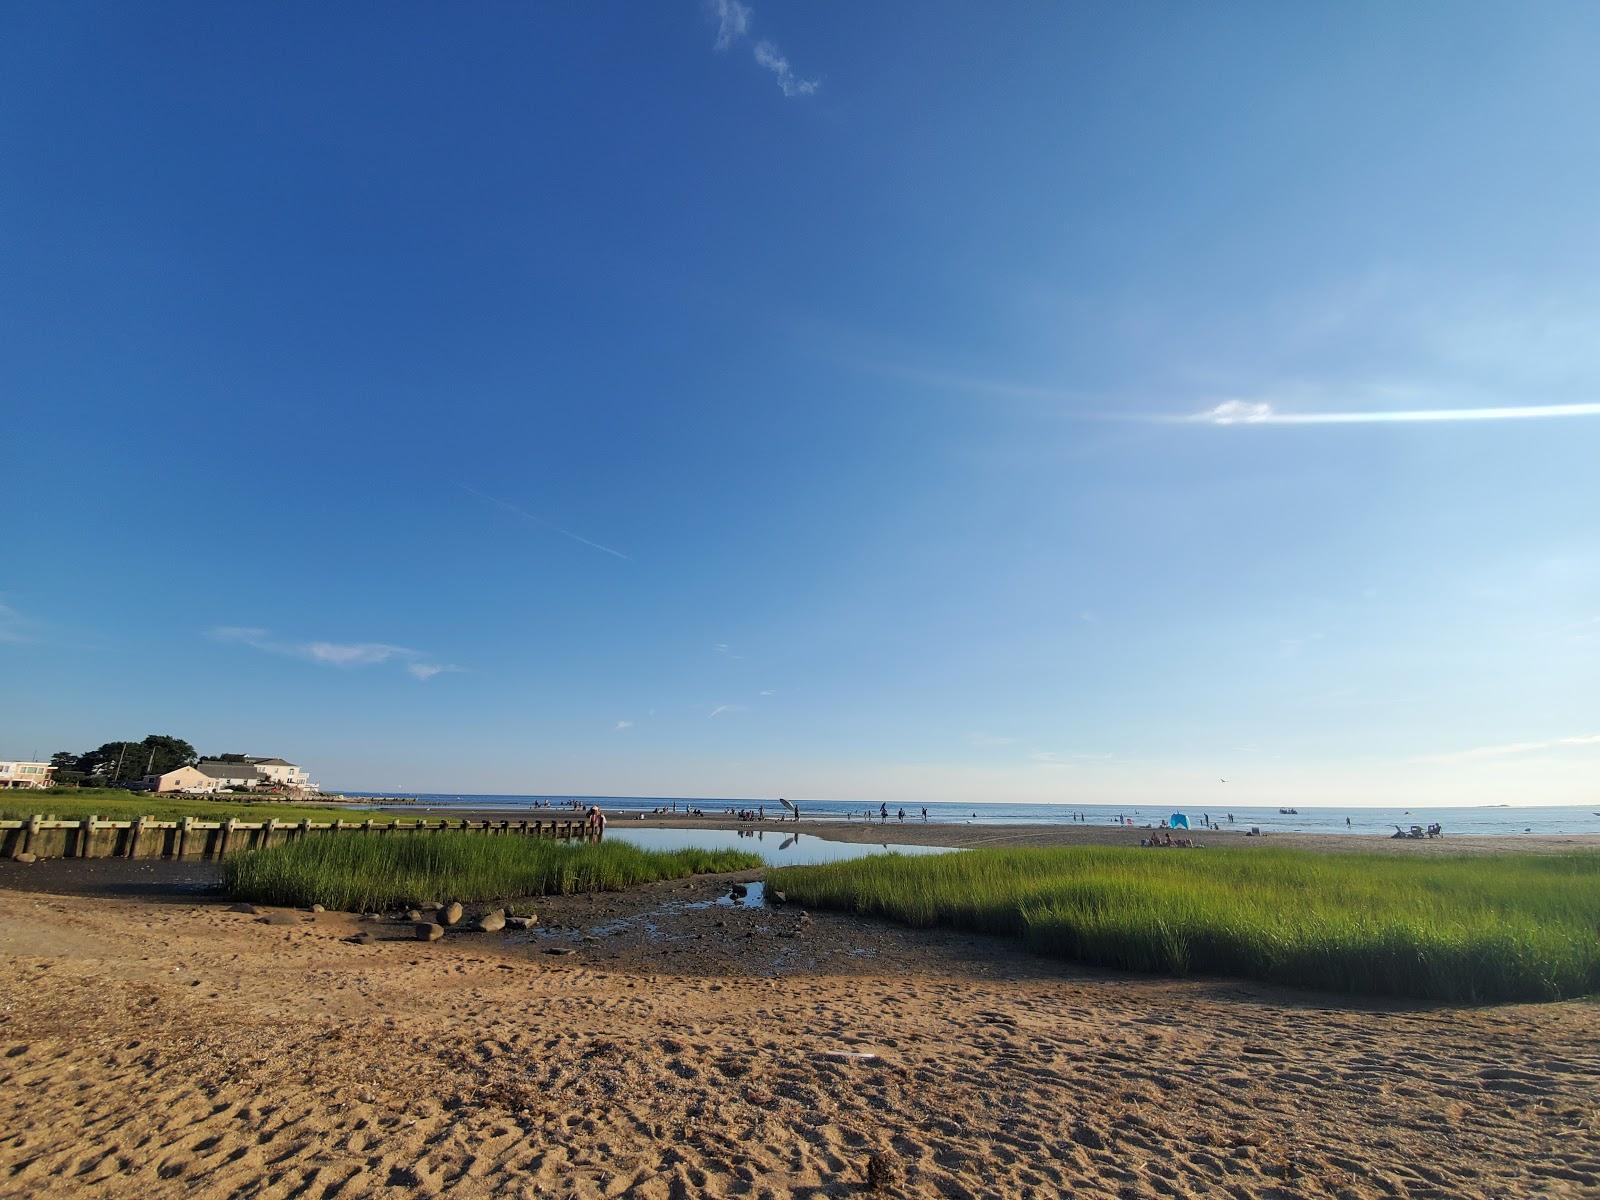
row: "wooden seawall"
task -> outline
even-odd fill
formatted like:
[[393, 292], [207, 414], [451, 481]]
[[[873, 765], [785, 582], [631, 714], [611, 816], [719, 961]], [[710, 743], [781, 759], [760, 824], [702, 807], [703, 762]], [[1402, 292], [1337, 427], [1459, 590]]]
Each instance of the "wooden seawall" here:
[[580, 818], [511, 821], [459, 820], [289, 822], [272, 819], [255, 823], [237, 820], [205, 821], [189, 817], [174, 821], [143, 817], [124, 821], [102, 820], [92, 816], [79, 820], [60, 820], [36, 814], [26, 820], [0, 820], [0, 858], [13, 858], [25, 853], [47, 858], [213, 859], [244, 850], [274, 846], [311, 837], [357, 834], [379, 835], [472, 832], [494, 836], [515, 836], [565, 840], [599, 841], [598, 829]]

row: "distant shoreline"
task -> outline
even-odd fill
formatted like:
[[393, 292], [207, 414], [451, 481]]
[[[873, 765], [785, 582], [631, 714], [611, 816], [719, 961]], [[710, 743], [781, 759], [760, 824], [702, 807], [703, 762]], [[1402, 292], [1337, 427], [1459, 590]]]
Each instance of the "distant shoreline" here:
[[[770, 835], [802, 834], [843, 843], [932, 846], [958, 848], [1048, 846], [1136, 846], [1153, 831], [1147, 827], [1084, 824], [1034, 825], [977, 822], [865, 821], [840, 818], [746, 822], [721, 814], [693, 817], [636, 810], [606, 810], [608, 829], [614, 833], [634, 829], [671, 829], [761, 832]], [[1434, 839], [1402, 840], [1379, 835], [1312, 832], [1266, 832], [1259, 836], [1247, 836], [1243, 825], [1220, 831], [1178, 831], [1202, 846], [1278, 847], [1349, 853], [1560, 853], [1600, 849], [1600, 834], [1450, 835]], [[420, 802], [413, 810], [418, 817], [474, 820], [530, 817], [529, 809], [431, 808]], [[565, 809], [533, 809], [532, 815], [561, 814]]]

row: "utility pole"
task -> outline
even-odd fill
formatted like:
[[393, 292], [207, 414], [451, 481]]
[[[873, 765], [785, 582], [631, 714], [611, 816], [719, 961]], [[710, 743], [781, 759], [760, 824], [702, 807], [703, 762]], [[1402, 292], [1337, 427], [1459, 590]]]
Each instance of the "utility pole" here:
[[127, 747], [128, 743], [122, 741], [119, 745], [119, 754], [115, 771], [111, 782], [115, 782], [120, 779], [123, 760]]

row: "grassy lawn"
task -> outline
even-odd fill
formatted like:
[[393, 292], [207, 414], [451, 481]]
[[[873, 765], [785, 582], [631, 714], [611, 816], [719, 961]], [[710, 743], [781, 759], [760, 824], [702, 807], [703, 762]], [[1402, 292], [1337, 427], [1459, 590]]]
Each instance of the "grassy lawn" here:
[[243, 796], [195, 799], [131, 793], [120, 789], [64, 789], [57, 791], [0, 791], [0, 819], [25, 819], [34, 814], [52, 814], [63, 820], [81, 819], [90, 815], [109, 820], [128, 820], [140, 816], [175, 820], [187, 816], [208, 820], [225, 819], [230, 816], [250, 820], [364, 820], [371, 812], [347, 806], [329, 807], [278, 800], [258, 800]]
[[705, 873], [733, 872], [761, 866], [758, 856], [739, 851], [683, 850], [651, 853], [624, 843], [577, 844], [532, 838], [483, 836], [466, 832], [386, 836], [340, 835], [309, 839], [224, 860], [225, 887], [235, 897], [271, 904], [302, 906], [319, 903], [333, 910], [364, 911], [403, 908], [431, 900], [468, 902], [556, 894], [618, 890], [638, 884]]
[[1449, 1003], [1573, 997], [1600, 991], [1600, 854], [1429, 858], [1365, 855], [1326, 855], [1286, 850], [1055, 848], [973, 851], [926, 857], [884, 855], [822, 866], [782, 868], [768, 882], [801, 904], [889, 918], [914, 926], [945, 926], [1017, 937], [1040, 952], [1114, 968], [1168, 974], [1213, 973], [1342, 992], [1403, 996]]

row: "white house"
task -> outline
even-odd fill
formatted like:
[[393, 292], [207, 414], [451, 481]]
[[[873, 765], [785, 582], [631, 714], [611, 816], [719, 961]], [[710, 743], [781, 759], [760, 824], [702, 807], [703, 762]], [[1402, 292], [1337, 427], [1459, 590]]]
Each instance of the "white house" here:
[[157, 792], [177, 792], [202, 793], [232, 788], [255, 789], [262, 786], [281, 786], [299, 792], [316, 790], [305, 770], [280, 758], [247, 758], [243, 761], [205, 760], [158, 775], [145, 776], [144, 785]]
[[247, 757], [246, 761], [257, 769], [264, 782], [283, 785], [295, 789], [312, 789], [308, 771], [280, 758], [267, 758]]
[[52, 780], [52, 774], [55, 769], [50, 763], [13, 760], [0, 760], [0, 789], [32, 789], [50, 787]]

